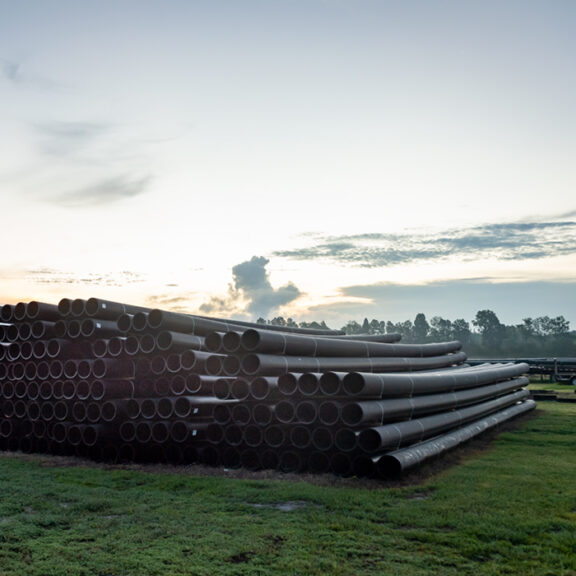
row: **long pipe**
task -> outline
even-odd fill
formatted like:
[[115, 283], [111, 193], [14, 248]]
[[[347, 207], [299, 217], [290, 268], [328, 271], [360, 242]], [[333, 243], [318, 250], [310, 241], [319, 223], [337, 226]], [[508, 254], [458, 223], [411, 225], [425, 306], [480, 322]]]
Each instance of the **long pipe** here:
[[358, 445], [364, 452], [373, 452], [399, 448], [415, 442], [419, 442], [450, 429], [466, 424], [471, 421], [524, 400], [530, 395], [526, 389], [499, 398], [457, 410], [442, 413], [417, 419], [364, 429], [358, 433]]
[[[343, 390], [346, 395], [364, 398], [380, 398], [405, 395], [409, 396], [419, 394], [448, 391], [478, 386], [497, 381], [520, 376], [528, 372], [528, 364], [522, 363], [518, 364], [505, 364], [485, 367], [481, 369], [474, 367], [460, 367], [453, 370], [441, 370], [426, 372], [394, 374], [390, 373], [380, 374], [353, 372], [346, 374], [332, 374], [334, 378], [341, 380]], [[327, 373], [325, 378], [329, 378]]]
[[400, 420], [409, 420], [415, 417], [441, 411], [448, 411], [479, 402], [490, 398], [494, 398], [523, 387], [530, 383], [525, 376], [493, 384], [452, 392], [417, 396], [406, 398], [391, 398], [380, 400], [372, 400], [357, 402], [348, 402], [340, 403], [342, 421], [346, 426], [373, 425], [380, 425], [388, 422]]
[[425, 344], [398, 344], [356, 340], [349, 340], [342, 338], [315, 337], [296, 334], [274, 332], [258, 329], [248, 329], [241, 334], [239, 352], [244, 353], [255, 352], [271, 354], [280, 354], [301, 356], [328, 357], [334, 356], [371, 358], [384, 357], [429, 357], [456, 352], [463, 347], [459, 341]]
[[433, 458], [442, 454], [502, 423], [534, 409], [537, 404], [532, 400], [528, 399], [521, 403], [505, 409], [450, 432], [413, 446], [388, 453], [378, 458], [376, 464], [379, 475], [385, 477], [397, 477]]
[[455, 353], [432, 357], [420, 358], [407, 358], [403, 357], [393, 358], [327, 357], [309, 357], [257, 354], [248, 354], [241, 359], [241, 371], [247, 375], [278, 375], [288, 372], [311, 372], [336, 371], [340, 370], [368, 372], [407, 371], [424, 370], [449, 366], [462, 363], [466, 358], [466, 354], [460, 351]]

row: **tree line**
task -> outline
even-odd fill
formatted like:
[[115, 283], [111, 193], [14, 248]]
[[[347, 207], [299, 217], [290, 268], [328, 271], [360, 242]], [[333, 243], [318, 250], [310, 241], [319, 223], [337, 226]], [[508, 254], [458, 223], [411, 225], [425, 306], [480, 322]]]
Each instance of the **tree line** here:
[[[418, 313], [413, 320], [395, 322], [364, 318], [362, 323], [352, 320], [340, 328], [347, 334], [384, 334], [397, 333], [401, 335], [401, 343], [421, 343], [459, 340], [470, 358], [525, 357], [545, 357], [576, 356], [576, 331], [571, 331], [569, 323], [563, 316], [551, 317], [547, 316], [524, 318], [521, 324], [511, 325], [504, 325], [492, 310], [479, 310], [471, 323], [461, 318], [452, 320], [436, 316], [427, 319], [424, 313]], [[322, 329], [330, 329], [325, 322], [297, 322], [290, 318], [277, 317], [270, 320], [259, 318], [257, 323], [294, 327]]]

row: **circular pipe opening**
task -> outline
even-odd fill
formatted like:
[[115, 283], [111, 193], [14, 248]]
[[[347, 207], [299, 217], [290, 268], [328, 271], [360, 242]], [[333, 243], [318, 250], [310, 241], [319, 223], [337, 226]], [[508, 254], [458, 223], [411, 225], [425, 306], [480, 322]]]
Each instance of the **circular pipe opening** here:
[[334, 438], [334, 442], [337, 449], [344, 452], [349, 452], [354, 450], [357, 446], [358, 442], [356, 434], [353, 430], [345, 428], [340, 428], [336, 433]]
[[317, 450], [324, 451], [330, 450], [334, 444], [334, 436], [331, 430], [327, 428], [321, 427], [316, 427], [313, 432], [311, 441], [313, 445]]
[[358, 444], [361, 449], [367, 452], [371, 452], [375, 451], [379, 449], [381, 444], [381, 438], [379, 434], [375, 430], [371, 429], [365, 429], [360, 432], [358, 438]]
[[132, 316], [126, 313], [122, 313], [117, 319], [116, 322], [118, 329], [122, 332], [128, 332], [132, 327]]
[[271, 406], [267, 404], [258, 404], [253, 407], [252, 413], [254, 422], [261, 426], [268, 425], [272, 421], [273, 417], [273, 410]]
[[205, 343], [204, 341], [205, 348], [209, 351], [214, 353], [219, 352], [222, 346], [222, 335], [217, 332], [210, 332], [205, 338]]
[[248, 383], [245, 379], [237, 378], [232, 382], [231, 389], [231, 396], [236, 399], [241, 400], [245, 400], [249, 396], [250, 388]]
[[364, 386], [364, 378], [359, 373], [355, 372], [350, 372], [343, 377], [342, 385], [344, 390], [347, 395], [355, 395], [359, 394], [362, 390]]
[[278, 377], [278, 388], [282, 395], [290, 396], [296, 393], [298, 388], [298, 382], [297, 378], [294, 374], [290, 373], [286, 373]]
[[170, 394], [176, 396], [181, 395], [185, 393], [187, 389], [187, 379], [182, 375], [174, 375], [170, 380], [169, 386], [169, 390]]
[[284, 423], [290, 423], [294, 419], [295, 415], [295, 408], [293, 403], [288, 401], [281, 401], [276, 405], [275, 410], [275, 415], [279, 422]]
[[321, 423], [328, 426], [336, 424], [340, 418], [340, 410], [339, 406], [336, 402], [330, 401], [325, 401], [320, 405], [319, 410], [319, 418]]
[[239, 333], [233, 331], [225, 332], [222, 338], [222, 346], [225, 352], [230, 353], [236, 352], [240, 346], [241, 338]]
[[311, 434], [309, 429], [303, 426], [296, 426], [291, 429], [290, 435], [290, 440], [293, 445], [297, 448], [301, 449], [305, 449], [311, 445]]
[[224, 435], [225, 442], [232, 446], [237, 446], [241, 444], [242, 440], [242, 436], [243, 436], [241, 427], [237, 425], [233, 424], [229, 425], [225, 428]]
[[77, 298], [72, 301], [72, 302], [70, 310], [73, 317], [79, 317], [85, 314], [85, 302], [83, 299]]
[[319, 383], [318, 378], [315, 374], [309, 373], [304, 373], [299, 377], [298, 382], [298, 390], [305, 396], [312, 396], [318, 393], [319, 387]]
[[340, 391], [341, 384], [339, 376], [333, 372], [325, 372], [320, 378], [320, 383], [319, 383], [321, 392], [325, 395], [337, 395]]
[[244, 441], [248, 446], [252, 447], [256, 447], [261, 445], [263, 441], [263, 433], [262, 429], [258, 426], [254, 425], [247, 425], [244, 430]]
[[354, 426], [360, 423], [362, 419], [363, 415], [363, 410], [357, 403], [351, 403], [344, 406], [342, 410], [342, 420], [345, 425], [350, 426]]
[[310, 401], [299, 402], [296, 408], [295, 416], [298, 421], [305, 424], [311, 424], [317, 419], [318, 415], [318, 411], [316, 406], [314, 402]]
[[382, 455], [378, 460], [376, 466], [377, 471], [379, 476], [385, 478], [396, 478], [400, 477], [403, 471], [402, 466], [399, 460], [393, 456], [389, 455]]
[[118, 337], [113, 337], [108, 340], [107, 345], [107, 353], [112, 357], [118, 357], [123, 353], [124, 349], [124, 345], [125, 339]]
[[269, 447], [276, 448], [280, 447], [285, 441], [285, 432], [280, 426], [272, 425], [265, 428], [264, 434], [264, 438], [265, 442]]
[[256, 349], [260, 343], [261, 339], [260, 334], [257, 330], [253, 329], [247, 329], [242, 335], [240, 341], [243, 348], [247, 351], [252, 351]]
[[251, 417], [251, 412], [248, 406], [244, 404], [238, 404], [233, 407], [231, 416], [234, 423], [241, 425], [246, 425], [250, 421]]

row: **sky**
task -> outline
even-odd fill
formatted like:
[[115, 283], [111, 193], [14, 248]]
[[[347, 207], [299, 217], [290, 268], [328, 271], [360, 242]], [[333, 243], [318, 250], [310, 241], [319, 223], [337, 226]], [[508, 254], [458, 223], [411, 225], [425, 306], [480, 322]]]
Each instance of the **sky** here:
[[281, 316], [299, 321], [323, 320], [333, 329], [366, 318], [399, 322], [423, 314], [471, 321], [478, 310], [491, 309], [504, 324], [520, 324], [525, 317], [564, 316], [576, 329], [576, 34], [576, 3], [571, 0], [33, 0], [0, 0], [0, 304], [94, 297], [188, 313], [249, 320]]

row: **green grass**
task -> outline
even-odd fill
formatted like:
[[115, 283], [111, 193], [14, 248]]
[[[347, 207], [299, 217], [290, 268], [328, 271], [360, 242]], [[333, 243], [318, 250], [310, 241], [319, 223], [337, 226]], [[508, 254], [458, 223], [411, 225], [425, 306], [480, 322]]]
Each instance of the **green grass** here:
[[576, 575], [576, 456], [574, 430], [576, 404], [541, 403], [534, 417], [524, 419], [520, 428], [500, 433], [492, 443], [460, 452], [461, 461], [439, 472], [418, 472], [419, 482], [313, 481], [307, 478], [245, 479], [193, 475], [187, 470], [166, 473], [91, 466], [62, 466], [59, 459], [9, 454], [0, 457], [0, 575], [116, 576], [125, 575], [413, 575]]

